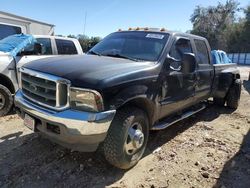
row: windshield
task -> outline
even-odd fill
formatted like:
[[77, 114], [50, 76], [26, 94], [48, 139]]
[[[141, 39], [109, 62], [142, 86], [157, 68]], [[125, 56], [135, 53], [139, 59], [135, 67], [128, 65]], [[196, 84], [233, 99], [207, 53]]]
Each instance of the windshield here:
[[119, 58], [123, 58], [140, 61], [157, 61], [161, 54], [167, 41], [169, 36], [167, 33], [145, 32], [120, 32], [111, 34], [105, 38], [99, 43], [90, 50], [89, 53], [97, 55], [110, 56]]

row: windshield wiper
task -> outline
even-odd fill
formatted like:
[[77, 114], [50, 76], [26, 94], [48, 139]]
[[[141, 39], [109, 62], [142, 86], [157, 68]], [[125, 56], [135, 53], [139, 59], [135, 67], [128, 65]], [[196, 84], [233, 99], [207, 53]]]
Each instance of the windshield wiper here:
[[90, 54], [101, 56], [101, 54], [92, 50], [87, 53]]
[[104, 56], [115, 57], [120, 58], [127, 59], [138, 62], [140, 60], [133, 58], [123, 55], [119, 54], [101, 54]]

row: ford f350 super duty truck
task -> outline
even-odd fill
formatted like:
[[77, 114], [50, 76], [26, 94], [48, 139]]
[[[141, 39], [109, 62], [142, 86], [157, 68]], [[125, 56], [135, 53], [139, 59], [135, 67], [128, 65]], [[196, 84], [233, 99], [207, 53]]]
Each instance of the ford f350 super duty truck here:
[[80, 151], [95, 151], [99, 146], [108, 162], [119, 168], [128, 169], [135, 165], [143, 155], [148, 140], [149, 130], [162, 130], [173, 124], [198, 112], [205, 108], [205, 102], [212, 96], [217, 104], [226, 105], [230, 108], [237, 108], [240, 97], [241, 87], [240, 74], [235, 64], [213, 65], [211, 61], [210, 48], [207, 39], [194, 35], [171, 32], [163, 30], [138, 29], [127, 31], [120, 31], [111, 34], [90, 50], [87, 55], [82, 56], [53, 58], [35, 61], [24, 66], [21, 70], [21, 88], [15, 96], [15, 101], [19, 114], [24, 120], [25, 125], [31, 129], [40, 133], [51, 140], [69, 148]]
[[0, 41], [0, 117], [5, 115], [12, 109], [13, 103], [13, 97], [15, 93], [18, 89], [18, 69], [25, 64], [34, 60], [57, 56], [62, 55], [66, 55], [83, 54], [82, 49], [78, 40], [70, 38], [45, 35], [32, 35], [16, 34], [18, 35], [13, 35], [1, 40]]

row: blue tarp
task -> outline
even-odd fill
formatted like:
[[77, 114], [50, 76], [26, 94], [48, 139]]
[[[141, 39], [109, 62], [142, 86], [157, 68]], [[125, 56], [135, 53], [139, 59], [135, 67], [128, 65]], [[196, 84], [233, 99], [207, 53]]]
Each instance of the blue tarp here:
[[226, 52], [219, 50], [214, 50], [211, 52], [212, 56], [213, 64], [225, 64], [232, 63], [232, 62], [227, 55]]
[[8, 53], [14, 57], [23, 49], [28, 45], [33, 43], [37, 41], [36, 40], [32, 35], [16, 34], [5, 38], [1, 40], [0, 41], [0, 51], [7, 53]]

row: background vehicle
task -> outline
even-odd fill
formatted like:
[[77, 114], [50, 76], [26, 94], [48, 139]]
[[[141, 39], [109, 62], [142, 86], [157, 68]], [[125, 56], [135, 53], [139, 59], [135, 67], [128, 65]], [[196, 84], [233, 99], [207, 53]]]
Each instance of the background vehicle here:
[[[200, 111], [205, 108], [205, 102], [209, 97], [213, 97], [222, 105], [226, 104], [231, 108], [237, 108], [241, 89], [240, 74], [235, 64], [213, 65], [211, 61], [210, 47], [206, 39], [195, 35], [171, 32], [164, 30], [151, 30], [147, 28], [112, 33], [90, 50], [88, 54], [84, 56], [51, 58], [35, 61], [21, 68], [22, 88], [15, 96], [15, 101], [18, 111], [26, 126], [35, 131], [39, 131], [48, 138], [67, 147], [82, 151], [95, 151], [100, 144], [106, 158], [112, 165], [124, 169], [130, 168], [138, 162], [143, 154], [148, 140], [149, 130], [159, 130], [164, 129], [171, 125]], [[32, 81], [39, 79], [39, 83]], [[41, 90], [37, 91], [41, 86]]]
[[[39, 59], [61, 55], [66, 55], [83, 54], [80, 44], [78, 40], [69, 38], [44, 35], [35, 35], [37, 36], [29, 35], [12, 35], [0, 41], [0, 116], [4, 116], [10, 111], [13, 104], [13, 96], [18, 89], [18, 79], [17, 70], [23, 65], [29, 62], [34, 60]], [[40, 47], [42, 49], [36, 49]]]
[[19, 16], [12, 14], [6, 12], [0, 11], [0, 40], [8, 36], [16, 34], [21, 34], [21, 33], [25, 34], [42, 35], [54, 35], [54, 25], [46, 23], [31, 19]]

